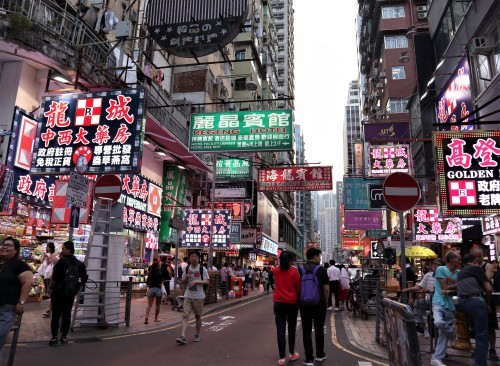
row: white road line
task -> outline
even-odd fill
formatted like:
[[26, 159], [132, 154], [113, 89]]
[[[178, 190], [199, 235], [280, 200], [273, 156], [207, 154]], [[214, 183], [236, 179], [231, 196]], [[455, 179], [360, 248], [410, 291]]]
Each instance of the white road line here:
[[374, 365], [370, 362], [362, 361], [358, 361], [358, 366], [372, 366]]

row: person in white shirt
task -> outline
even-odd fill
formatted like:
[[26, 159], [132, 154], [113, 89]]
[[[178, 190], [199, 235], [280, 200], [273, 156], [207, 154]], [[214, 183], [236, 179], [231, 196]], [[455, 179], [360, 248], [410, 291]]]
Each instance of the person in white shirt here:
[[336, 296], [335, 297], [335, 311], [339, 311], [339, 290], [340, 272], [339, 268], [335, 266], [336, 263], [332, 258], [329, 262], [330, 266], [327, 270], [329, 281], [329, 288], [330, 290], [328, 300], [328, 306], [327, 310], [332, 310], [332, 295]]

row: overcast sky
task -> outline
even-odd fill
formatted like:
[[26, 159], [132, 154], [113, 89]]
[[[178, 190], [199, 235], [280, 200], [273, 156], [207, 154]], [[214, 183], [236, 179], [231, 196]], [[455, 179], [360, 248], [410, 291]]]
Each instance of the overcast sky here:
[[349, 81], [357, 79], [356, 28], [355, 21], [357, 14], [358, 5], [356, 0], [294, 0], [295, 18], [295, 121], [302, 126], [305, 140], [305, 156], [309, 163], [321, 162], [322, 165], [333, 165], [333, 181], [342, 180], [344, 168], [343, 157], [344, 150], [343, 141], [343, 132], [344, 110], [347, 99]]

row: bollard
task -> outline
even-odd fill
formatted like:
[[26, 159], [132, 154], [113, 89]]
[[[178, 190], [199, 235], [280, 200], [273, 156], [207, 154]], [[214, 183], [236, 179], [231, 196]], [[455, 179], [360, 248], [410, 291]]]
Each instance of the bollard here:
[[468, 350], [473, 348], [470, 341], [469, 332], [469, 327], [468, 320], [464, 313], [457, 311], [455, 313], [456, 318], [457, 336], [457, 340], [456, 344], [454, 348], [457, 349]]

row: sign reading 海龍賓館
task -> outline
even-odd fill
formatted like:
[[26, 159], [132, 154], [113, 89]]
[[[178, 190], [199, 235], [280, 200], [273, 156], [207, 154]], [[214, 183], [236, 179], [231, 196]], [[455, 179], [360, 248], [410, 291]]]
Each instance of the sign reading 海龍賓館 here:
[[328, 166], [329, 167], [301, 167], [279, 168], [279, 167], [259, 169], [258, 191], [307, 191], [330, 190], [332, 189], [332, 167]]

